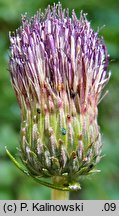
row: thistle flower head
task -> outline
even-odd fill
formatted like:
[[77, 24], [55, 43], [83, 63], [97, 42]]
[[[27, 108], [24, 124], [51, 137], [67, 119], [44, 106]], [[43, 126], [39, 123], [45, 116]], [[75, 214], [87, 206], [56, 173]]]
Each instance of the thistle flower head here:
[[31, 174], [37, 177], [46, 177], [59, 176], [64, 179], [69, 186], [71, 182], [77, 182], [81, 175], [85, 175], [91, 172], [95, 165], [99, 161], [101, 154], [101, 138], [99, 128], [97, 121], [97, 106], [99, 102], [102, 90], [109, 79], [111, 73], [107, 73], [108, 59], [107, 51], [102, 38], [99, 38], [98, 33], [93, 31], [84, 13], [80, 12], [80, 19], [77, 18], [74, 10], [70, 19], [68, 10], [63, 10], [59, 2], [59, 4], [47, 8], [43, 14], [40, 10], [31, 20], [24, 16], [22, 18], [22, 25], [14, 34], [10, 35], [11, 50], [10, 65], [10, 70], [12, 82], [21, 111], [21, 155], [24, 163]]

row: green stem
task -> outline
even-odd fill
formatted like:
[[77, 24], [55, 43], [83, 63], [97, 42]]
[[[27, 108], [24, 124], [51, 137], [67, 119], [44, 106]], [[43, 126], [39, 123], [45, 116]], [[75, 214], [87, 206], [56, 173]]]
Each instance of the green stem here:
[[[65, 191], [57, 190], [53, 189], [52, 191], [51, 198], [53, 200], [69, 200], [69, 191]], [[61, 184], [62, 181], [63, 183], [63, 178], [61, 177], [57, 176], [52, 178], [53, 184], [57, 185]]]

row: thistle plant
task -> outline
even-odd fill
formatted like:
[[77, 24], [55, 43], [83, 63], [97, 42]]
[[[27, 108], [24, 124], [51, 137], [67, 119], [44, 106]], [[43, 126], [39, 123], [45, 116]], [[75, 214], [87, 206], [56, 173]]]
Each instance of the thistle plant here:
[[[10, 35], [10, 59], [9, 63], [12, 82], [21, 111], [21, 136], [20, 149], [19, 153], [23, 163], [28, 170], [24, 170], [7, 149], [9, 156], [20, 169], [40, 183], [55, 189], [66, 191], [80, 190], [80, 177], [97, 172], [95, 165], [100, 161], [102, 144], [100, 130], [97, 120], [98, 114], [97, 106], [101, 99], [101, 94], [104, 87], [109, 79], [110, 75], [107, 71], [108, 63], [108, 54], [103, 39], [98, 36], [98, 32], [93, 31], [86, 17], [86, 14], [80, 13], [80, 19], [77, 18], [74, 10], [70, 19], [68, 9], [63, 10], [59, 2], [59, 4], [47, 8], [43, 14], [40, 10], [33, 18], [29, 19], [26, 15], [22, 17], [22, 26], [14, 33]], [[50, 178], [54, 181], [49, 183], [46, 178]]]

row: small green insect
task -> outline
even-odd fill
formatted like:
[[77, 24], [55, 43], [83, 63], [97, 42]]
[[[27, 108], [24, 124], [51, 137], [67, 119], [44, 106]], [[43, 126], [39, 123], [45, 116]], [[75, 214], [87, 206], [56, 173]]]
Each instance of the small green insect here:
[[65, 128], [61, 128], [61, 131], [62, 135], [66, 135], [66, 129]]

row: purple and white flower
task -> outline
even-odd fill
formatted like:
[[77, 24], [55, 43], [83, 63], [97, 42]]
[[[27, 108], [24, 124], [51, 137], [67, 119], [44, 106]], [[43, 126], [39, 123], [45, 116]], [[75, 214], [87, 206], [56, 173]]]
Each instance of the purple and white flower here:
[[14, 34], [10, 34], [10, 49], [11, 53], [10, 60], [10, 70], [12, 82], [21, 111], [21, 153], [23, 162], [31, 173], [36, 176], [45, 177], [59, 176], [65, 178], [67, 183], [76, 182], [81, 175], [86, 175], [92, 171], [96, 163], [100, 160], [101, 154], [101, 145], [102, 147], [101, 137], [97, 120], [98, 112], [97, 107], [101, 97], [102, 90], [107, 83], [111, 74], [107, 72], [108, 62], [108, 56], [106, 47], [102, 38], [99, 37], [97, 32], [93, 31], [84, 13], [80, 12], [80, 20], [72, 10], [72, 15], [70, 19], [68, 9], [64, 10], [60, 4], [47, 8], [44, 13], [38, 12], [33, 18], [29, 19], [25, 16], [22, 17], [22, 25]]

